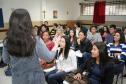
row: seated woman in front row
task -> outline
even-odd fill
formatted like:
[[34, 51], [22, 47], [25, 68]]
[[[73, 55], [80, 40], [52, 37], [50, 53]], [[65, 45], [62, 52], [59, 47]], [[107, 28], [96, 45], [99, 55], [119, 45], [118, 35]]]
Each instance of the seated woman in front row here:
[[102, 42], [96, 42], [96, 44], [95, 42], [91, 51], [91, 58], [84, 63], [86, 64], [84, 64], [78, 69], [78, 73], [74, 76], [75, 79], [80, 80], [81, 80], [83, 72], [85, 71], [88, 72], [88, 76], [87, 74], [90, 84], [112, 84], [114, 75], [113, 72], [113, 63], [112, 63], [110, 58], [109, 58], [107, 53], [107, 49], [106, 45]]
[[59, 41], [60, 47], [60, 51], [59, 49], [57, 60], [56, 61], [57, 69], [48, 73], [46, 76], [48, 84], [59, 84], [63, 83], [64, 77], [65, 79], [66, 74], [77, 69], [77, 61], [76, 57], [75, 52], [74, 50], [70, 49], [70, 42], [68, 37], [64, 36], [62, 36], [60, 42]]

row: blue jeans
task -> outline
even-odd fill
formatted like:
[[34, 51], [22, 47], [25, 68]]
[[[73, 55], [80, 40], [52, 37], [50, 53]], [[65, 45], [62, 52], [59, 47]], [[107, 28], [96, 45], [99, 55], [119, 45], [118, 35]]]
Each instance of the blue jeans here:
[[91, 58], [91, 54], [87, 52], [84, 52], [82, 57], [77, 57], [78, 63], [77, 62], [78, 66], [79, 67], [83, 64], [88, 60]]
[[63, 71], [59, 72], [56, 72], [59, 70], [54, 70], [46, 74], [47, 83], [50, 84], [63, 84], [64, 79], [67, 73]]

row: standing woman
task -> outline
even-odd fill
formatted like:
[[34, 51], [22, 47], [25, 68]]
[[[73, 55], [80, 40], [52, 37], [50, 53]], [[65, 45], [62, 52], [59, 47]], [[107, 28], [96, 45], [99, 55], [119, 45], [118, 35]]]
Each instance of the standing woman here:
[[7, 33], [7, 35], [4, 41], [3, 54], [2, 53], [3, 61], [6, 63], [11, 65], [12, 69], [12, 84], [46, 84], [44, 74], [42, 69], [39, 63], [39, 59], [37, 58], [41, 58], [49, 62], [50, 60], [51, 62], [55, 55], [55, 53], [48, 52], [50, 51], [46, 48], [46, 47], [42, 39], [40, 38], [35, 38], [32, 33], [32, 24], [30, 16], [27, 10], [23, 9], [17, 9], [11, 14], [9, 22], [9, 29]]

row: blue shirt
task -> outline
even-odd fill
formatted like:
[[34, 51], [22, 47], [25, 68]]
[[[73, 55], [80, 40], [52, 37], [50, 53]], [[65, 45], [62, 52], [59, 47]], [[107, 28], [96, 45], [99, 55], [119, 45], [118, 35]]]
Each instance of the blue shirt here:
[[92, 84], [100, 84], [100, 79], [102, 76], [102, 72], [98, 64], [94, 64], [92, 67], [92, 69], [89, 75], [89, 79], [91, 83]]
[[96, 62], [92, 60], [94, 59], [90, 59], [88, 60], [82, 65], [81, 66], [80, 68], [79, 66], [78, 73], [82, 73], [81, 74], [85, 71], [89, 73], [87, 77], [88, 77], [90, 84], [112, 84], [114, 75], [113, 72], [113, 65], [110, 61], [110, 64], [109, 62], [104, 66], [99, 66], [101, 65], [94, 63]]

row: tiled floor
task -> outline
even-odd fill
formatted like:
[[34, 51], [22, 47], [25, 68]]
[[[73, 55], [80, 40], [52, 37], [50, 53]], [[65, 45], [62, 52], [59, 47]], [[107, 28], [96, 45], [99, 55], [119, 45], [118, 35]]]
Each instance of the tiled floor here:
[[[4, 75], [4, 71], [6, 68], [5, 66], [4, 68], [0, 68], [0, 84], [12, 84], [11, 81], [11, 77], [8, 77]], [[126, 84], [126, 78], [124, 78], [123, 84]], [[117, 83], [120, 84], [122, 83]]]
[[4, 68], [0, 68], [0, 84], [12, 84], [11, 81], [11, 77], [6, 76], [4, 75], [4, 71], [6, 68], [5, 66]]

